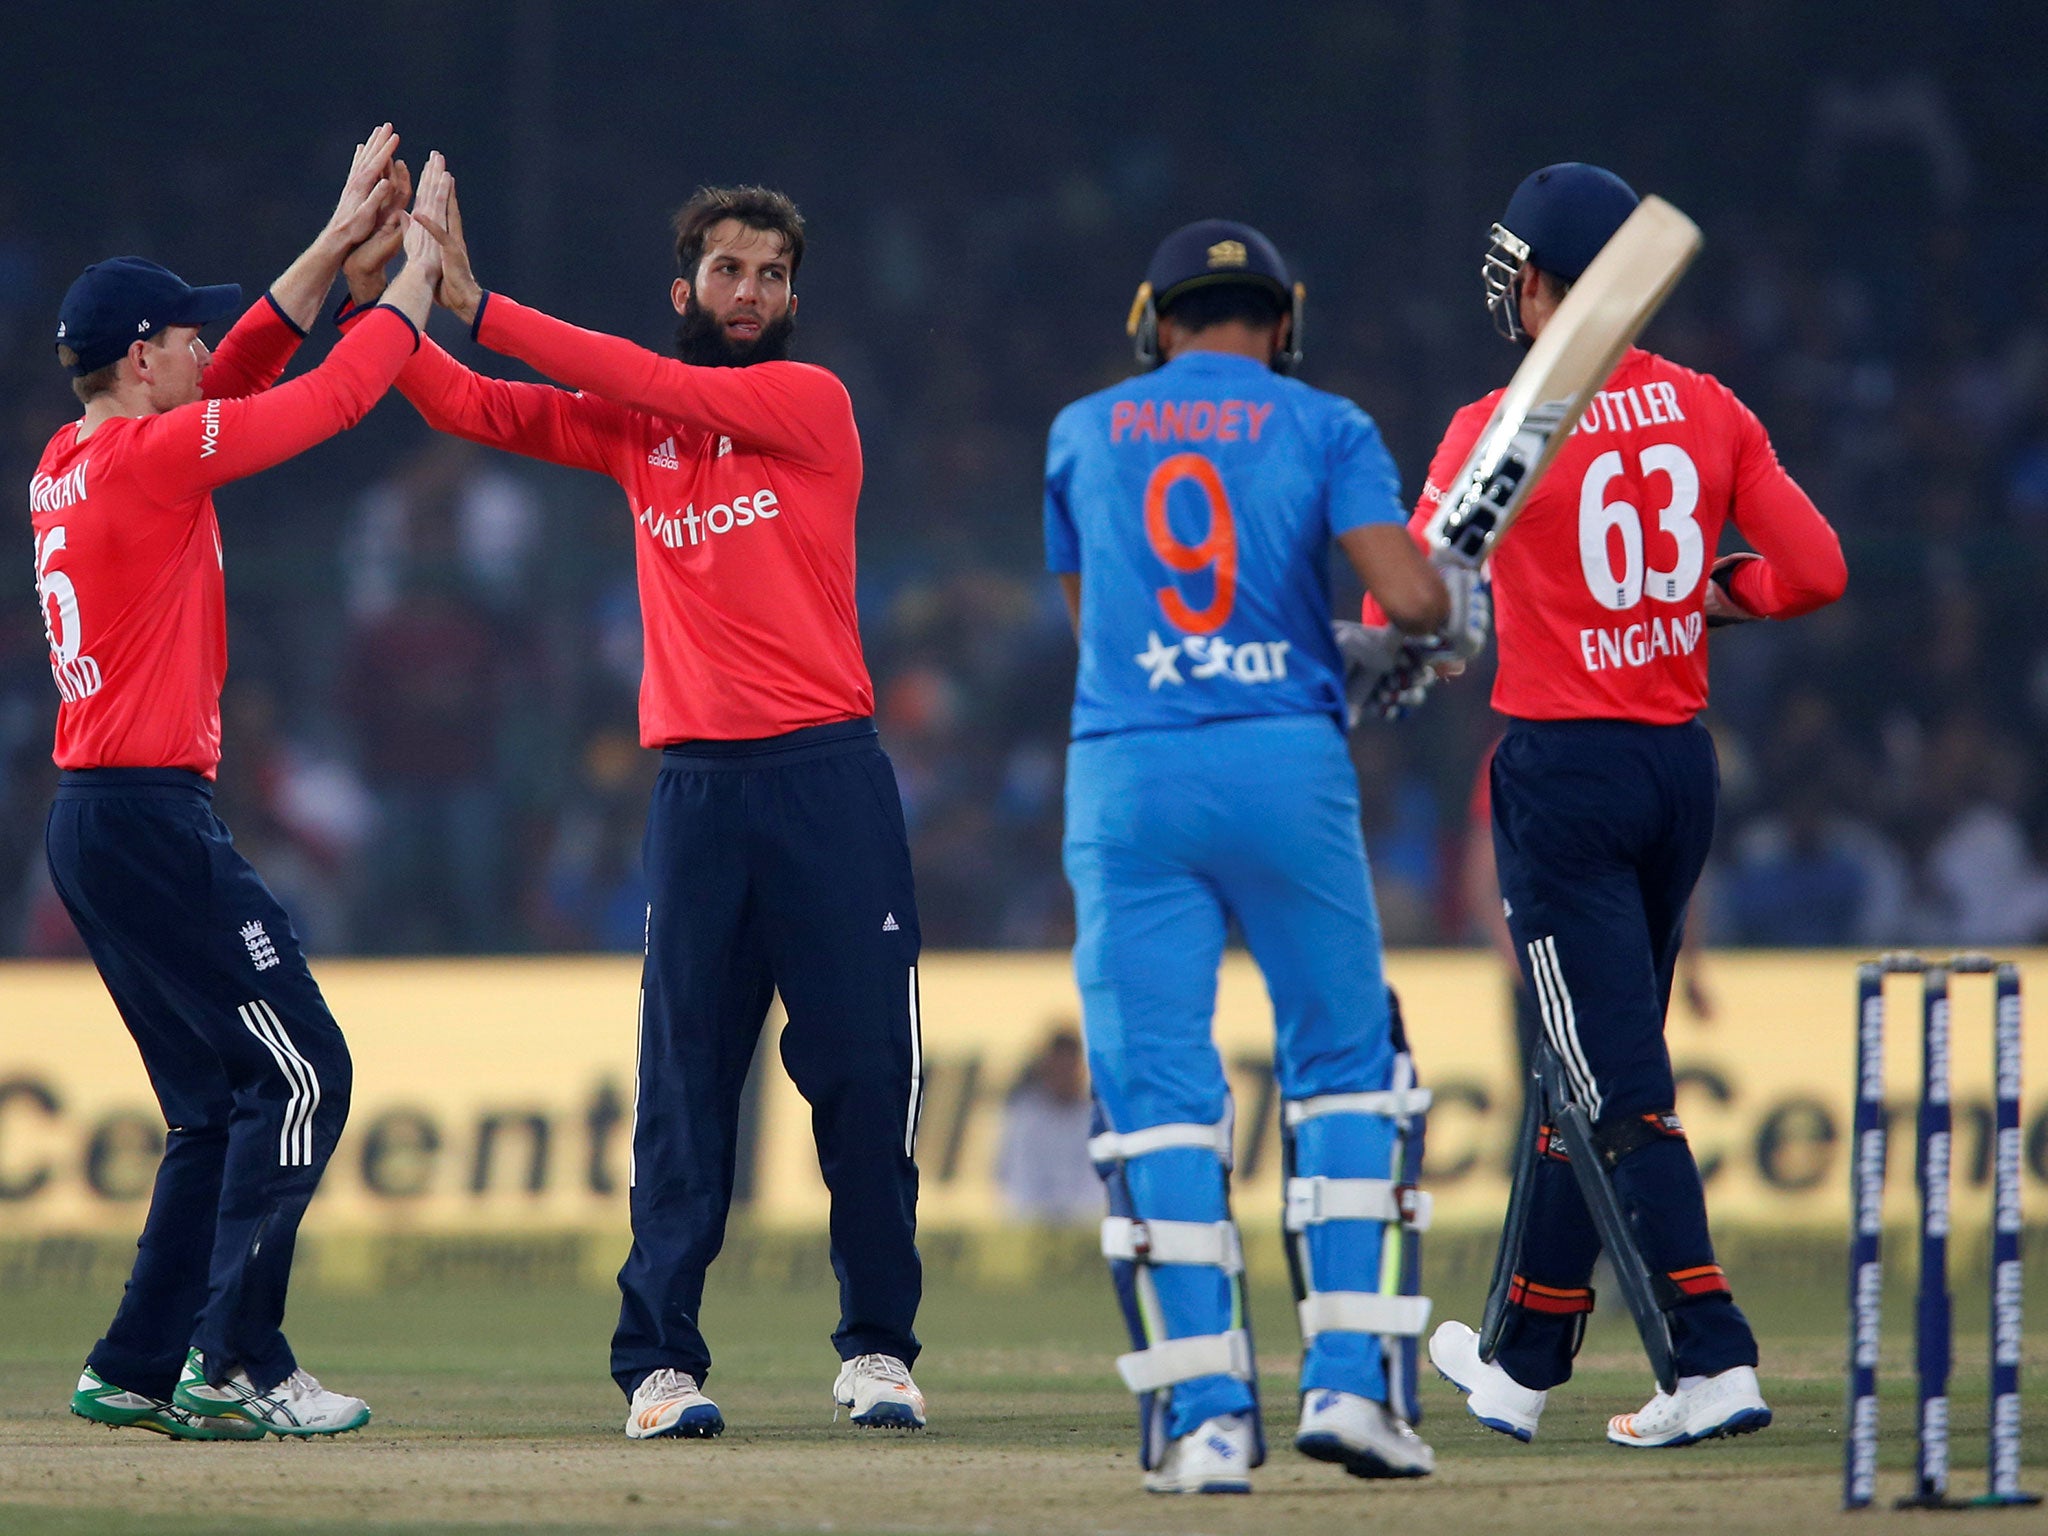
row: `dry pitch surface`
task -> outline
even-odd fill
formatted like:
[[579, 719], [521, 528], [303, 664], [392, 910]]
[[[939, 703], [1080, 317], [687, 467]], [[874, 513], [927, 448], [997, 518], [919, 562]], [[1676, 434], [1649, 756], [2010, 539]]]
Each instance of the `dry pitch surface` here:
[[[1606, 1414], [1638, 1405], [1646, 1390], [1624, 1322], [1596, 1325], [1576, 1381], [1552, 1400], [1538, 1444], [1523, 1448], [1476, 1427], [1441, 1382], [1428, 1382], [1426, 1433], [1440, 1454], [1438, 1475], [1418, 1484], [1364, 1484], [1277, 1446], [1252, 1499], [1161, 1499], [1139, 1493], [1128, 1403], [1107, 1367], [1118, 1341], [1104, 1287], [1059, 1285], [1024, 1294], [976, 1295], [939, 1288], [927, 1303], [920, 1381], [932, 1401], [933, 1428], [918, 1436], [886, 1436], [831, 1421], [833, 1296], [824, 1289], [713, 1296], [706, 1315], [721, 1355], [712, 1388], [732, 1427], [720, 1441], [630, 1444], [621, 1436], [622, 1404], [602, 1372], [612, 1303], [587, 1293], [404, 1293], [378, 1298], [303, 1297], [294, 1308], [293, 1337], [309, 1369], [373, 1402], [374, 1424], [337, 1442], [189, 1445], [87, 1425], [64, 1412], [71, 1381], [113, 1298], [17, 1292], [0, 1296], [0, 1529], [4, 1536], [190, 1536], [287, 1530], [341, 1533], [725, 1531], [944, 1532], [1329, 1532], [1356, 1529], [1582, 1533], [1631, 1527], [1734, 1533], [1903, 1528], [1930, 1515], [1838, 1513], [1841, 1397], [1836, 1289], [1813, 1284], [1751, 1293], [1778, 1423], [1751, 1439], [1668, 1453], [1629, 1453], [1600, 1442]], [[1981, 1468], [1981, 1331], [1959, 1341], [1958, 1468]], [[1903, 1347], [1891, 1352], [1884, 1494], [1904, 1489], [1911, 1398]], [[2036, 1332], [2031, 1350], [2029, 1487], [2048, 1486], [2048, 1366]], [[1942, 1531], [2044, 1531], [2048, 1518], [2038, 1512], [1962, 1512], [1939, 1519]], [[1269, 1344], [1267, 1400], [1282, 1415], [1293, 1400], [1283, 1360]], [[1285, 1297], [1261, 1295], [1258, 1316], [1285, 1319]], [[1981, 1470], [1958, 1470], [1959, 1492], [1981, 1488]], [[1456, 1315], [1472, 1301], [1462, 1290], [1442, 1299]]]

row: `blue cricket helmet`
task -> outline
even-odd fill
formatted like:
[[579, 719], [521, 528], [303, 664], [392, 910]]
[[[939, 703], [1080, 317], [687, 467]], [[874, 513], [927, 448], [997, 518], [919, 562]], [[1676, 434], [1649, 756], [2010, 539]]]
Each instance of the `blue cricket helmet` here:
[[1564, 162], [1540, 169], [1523, 180], [1510, 199], [1501, 221], [1492, 226], [1490, 247], [1482, 267], [1488, 307], [1498, 329], [1511, 340], [1525, 339], [1516, 297], [1516, 285], [1523, 267], [1532, 265], [1569, 283], [1577, 280], [1636, 207], [1640, 198], [1628, 184], [1607, 169], [1580, 162]]

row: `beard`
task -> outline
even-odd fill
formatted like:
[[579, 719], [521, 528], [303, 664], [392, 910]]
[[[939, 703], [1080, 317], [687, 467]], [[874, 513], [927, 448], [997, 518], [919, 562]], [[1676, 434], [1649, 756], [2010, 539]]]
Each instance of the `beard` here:
[[739, 367], [788, 358], [795, 316], [788, 312], [764, 325], [759, 335], [747, 343], [735, 343], [726, 333], [722, 324], [698, 304], [694, 292], [687, 300], [675, 331], [675, 351], [680, 360], [692, 366]]

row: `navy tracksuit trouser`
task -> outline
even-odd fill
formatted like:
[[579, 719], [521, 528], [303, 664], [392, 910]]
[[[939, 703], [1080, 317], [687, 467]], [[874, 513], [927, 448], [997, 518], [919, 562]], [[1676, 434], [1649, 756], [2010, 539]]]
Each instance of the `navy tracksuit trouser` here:
[[699, 1323], [706, 1271], [721, 1248], [732, 1194], [741, 1095], [771, 999], [779, 989], [788, 1015], [780, 1050], [791, 1079], [810, 1105], [821, 1171], [831, 1196], [830, 1247], [842, 1312], [833, 1340], [842, 1359], [875, 1352], [914, 1362], [922, 1267], [914, 1242], [918, 1173], [913, 1157], [921, 1088], [916, 969], [920, 940], [907, 839], [896, 781], [871, 721], [861, 718], [753, 741], [693, 742], [666, 749], [650, 808], [644, 852], [651, 899], [643, 980], [630, 1202], [634, 1246], [618, 1278], [623, 1300], [612, 1352], [612, 1375], [628, 1395], [653, 1370], [674, 1367], [703, 1380], [712, 1360]]
[[199, 774], [173, 769], [99, 769], [64, 773], [46, 827], [46, 849], [52, 879], [139, 1050], [169, 1129], [133, 1271], [114, 1320], [86, 1362], [107, 1382], [150, 1397], [170, 1398], [188, 1347], [200, 1348], [214, 1383], [239, 1366], [260, 1391], [284, 1380], [297, 1366], [281, 1327], [298, 1226], [342, 1131], [351, 1094], [351, 1063], [343, 1038], [307, 966], [288, 917], [211, 810], [211, 785]]
[[[1494, 842], [1507, 919], [1546, 1040], [1564, 1068], [1560, 1089], [1588, 1111], [1597, 1136], [1630, 1146], [1610, 1175], [1668, 1317], [1680, 1375], [1708, 1375], [1757, 1361], [1756, 1342], [1714, 1259], [1698, 1168], [1673, 1116], [1675, 1085], [1663, 1031], [1688, 904], [1712, 842], [1719, 774], [1710, 735], [1698, 722], [1666, 727], [1611, 720], [1515, 721], [1496, 750], [1491, 770]], [[1592, 1295], [1588, 1285], [1601, 1244], [1570, 1168], [1556, 1149], [1538, 1157], [1508, 1322], [1496, 1360], [1523, 1386], [1545, 1390], [1567, 1379]]]

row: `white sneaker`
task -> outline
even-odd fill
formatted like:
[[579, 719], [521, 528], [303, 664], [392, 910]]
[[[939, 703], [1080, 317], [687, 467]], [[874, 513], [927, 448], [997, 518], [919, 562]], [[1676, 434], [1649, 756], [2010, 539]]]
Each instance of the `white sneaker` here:
[[637, 1440], [657, 1438], [709, 1438], [721, 1434], [726, 1426], [718, 1407], [701, 1392], [694, 1376], [680, 1370], [664, 1368], [652, 1372], [634, 1389], [625, 1426], [626, 1437]]
[[190, 1350], [172, 1402], [193, 1414], [212, 1416], [237, 1415], [279, 1436], [307, 1437], [340, 1434], [361, 1428], [370, 1421], [371, 1411], [363, 1400], [330, 1391], [301, 1368], [268, 1391], [258, 1392], [245, 1372], [237, 1368], [219, 1386], [207, 1383], [201, 1351]]
[[1477, 1334], [1465, 1324], [1453, 1320], [1442, 1323], [1429, 1339], [1429, 1356], [1436, 1371], [1467, 1397], [1468, 1412], [1488, 1428], [1526, 1443], [1534, 1439], [1548, 1393], [1520, 1386], [1501, 1366], [1480, 1359]]
[[844, 1362], [832, 1388], [835, 1406], [851, 1409], [851, 1422], [862, 1427], [914, 1430], [926, 1427], [926, 1403], [903, 1361], [891, 1355], [865, 1354]]
[[1147, 1492], [1169, 1494], [1249, 1494], [1254, 1441], [1249, 1416], [1235, 1414], [1209, 1419], [1192, 1432], [1169, 1442], [1157, 1466], [1145, 1474], [1144, 1485]]
[[1351, 1475], [1374, 1479], [1423, 1477], [1434, 1471], [1434, 1452], [1408, 1425], [1383, 1404], [1360, 1395], [1316, 1388], [1304, 1394], [1300, 1424], [1294, 1443], [1297, 1450], [1313, 1459], [1341, 1464]]
[[1754, 1368], [1740, 1365], [1713, 1376], [1681, 1377], [1674, 1395], [1659, 1390], [1645, 1407], [1633, 1414], [1615, 1415], [1608, 1423], [1607, 1438], [1615, 1444], [1638, 1448], [1680, 1447], [1711, 1439], [1752, 1433], [1770, 1425], [1772, 1413], [1762, 1397]]

